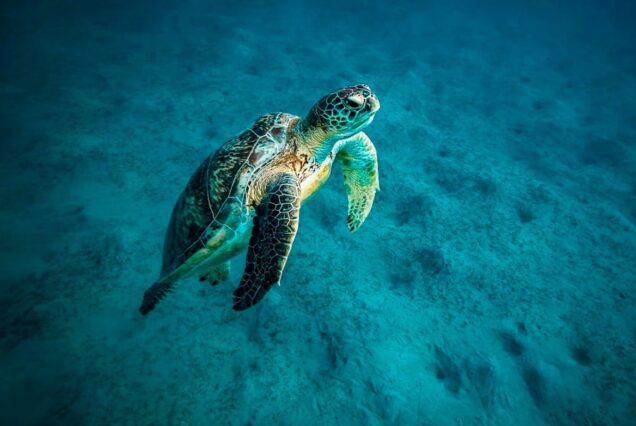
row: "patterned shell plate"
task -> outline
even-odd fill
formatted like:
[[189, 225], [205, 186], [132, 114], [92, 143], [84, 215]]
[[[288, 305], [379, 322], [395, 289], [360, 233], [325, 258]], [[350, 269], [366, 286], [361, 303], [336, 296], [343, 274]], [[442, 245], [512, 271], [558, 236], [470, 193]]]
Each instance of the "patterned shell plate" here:
[[244, 210], [246, 190], [254, 175], [283, 151], [287, 143], [287, 133], [290, 123], [299, 118], [285, 113], [275, 113], [263, 116], [256, 120], [253, 126], [224, 144], [197, 168], [178, 200], [173, 210], [164, 243], [162, 276], [166, 275], [181, 265], [192, 255], [205, 246], [206, 242], [224, 225], [231, 228], [241, 220], [241, 215]]

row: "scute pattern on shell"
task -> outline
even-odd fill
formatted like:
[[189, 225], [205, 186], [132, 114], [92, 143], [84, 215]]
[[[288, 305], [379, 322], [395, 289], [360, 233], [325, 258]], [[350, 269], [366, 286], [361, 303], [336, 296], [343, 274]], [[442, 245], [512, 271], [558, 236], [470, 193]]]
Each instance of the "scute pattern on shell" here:
[[242, 179], [243, 175], [253, 173], [263, 167], [283, 149], [287, 141], [287, 131], [290, 121], [298, 117], [284, 113], [275, 113], [260, 117], [251, 127], [227, 142], [217, 151], [206, 159], [196, 170], [174, 207], [164, 242], [162, 276], [169, 274], [205, 245], [218, 229], [226, 223], [229, 215], [236, 214], [241, 210], [235, 204], [241, 205], [245, 202], [244, 198], [247, 185], [251, 179]]

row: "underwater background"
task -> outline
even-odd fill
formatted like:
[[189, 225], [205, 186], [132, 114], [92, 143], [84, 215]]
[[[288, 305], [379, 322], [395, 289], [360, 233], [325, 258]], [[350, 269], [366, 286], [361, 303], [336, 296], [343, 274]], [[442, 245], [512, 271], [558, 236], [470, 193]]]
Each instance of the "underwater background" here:
[[[12, 425], [634, 425], [636, 418], [636, 3], [629, 1], [272, 1], [67, 1], [3, 1], [0, 7], [0, 424]], [[379, 152], [381, 189], [366, 224], [354, 234], [348, 233], [342, 173], [337, 168], [326, 186], [301, 209], [300, 229], [281, 282], [255, 307], [240, 313], [231, 310], [231, 294], [240, 279], [244, 257], [235, 260], [230, 281], [214, 287], [188, 279], [145, 318], [137, 312], [143, 293], [159, 274], [163, 238], [173, 204], [200, 161], [263, 114], [280, 110], [303, 116], [320, 97], [346, 84], [369, 83], [383, 105], [367, 132]]]

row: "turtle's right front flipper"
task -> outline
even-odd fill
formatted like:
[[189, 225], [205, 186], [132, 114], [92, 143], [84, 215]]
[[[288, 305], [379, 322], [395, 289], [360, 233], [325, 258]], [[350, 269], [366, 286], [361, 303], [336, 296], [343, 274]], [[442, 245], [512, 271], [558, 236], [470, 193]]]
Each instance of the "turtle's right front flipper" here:
[[334, 149], [336, 153], [336, 158], [342, 165], [346, 191], [348, 198], [348, 215], [347, 220], [350, 231], [356, 231], [363, 223], [371, 210], [376, 193], [379, 189], [378, 161], [374, 145], [364, 132], [359, 132], [353, 136], [339, 141]]
[[239, 286], [233, 293], [234, 310], [244, 310], [260, 301], [271, 287], [280, 281], [284, 267], [297, 231], [301, 196], [300, 186], [296, 176], [291, 173], [285, 172], [275, 176], [268, 186], [267, 196], [256, 208], [256, 216], [254, 217], [252, 233], [247, 254], [246, 267]]

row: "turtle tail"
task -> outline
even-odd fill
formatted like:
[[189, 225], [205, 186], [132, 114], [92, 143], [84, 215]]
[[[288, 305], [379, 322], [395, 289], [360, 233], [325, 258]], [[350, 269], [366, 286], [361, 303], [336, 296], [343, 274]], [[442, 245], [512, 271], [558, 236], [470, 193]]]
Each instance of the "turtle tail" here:
[[167, 295], [173, 291], [176, 286], [176, 282], [164, 281], [156, 281], [144, 294], [144, 298], [139, 310], [142, 315], [146, 315], [147, 314], [154, 309], [157, 304]]

